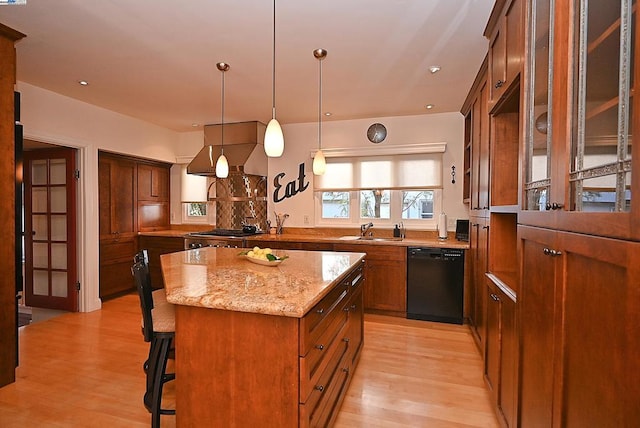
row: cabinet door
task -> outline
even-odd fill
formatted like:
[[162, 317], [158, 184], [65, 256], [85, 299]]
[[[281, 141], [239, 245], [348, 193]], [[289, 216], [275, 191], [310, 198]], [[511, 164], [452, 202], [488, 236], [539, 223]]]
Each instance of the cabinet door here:
[[490, 88], [489, 101], [492, 107], [498, 101], [506, 88], [506, 53], [507, 41], [506, 43], [507, 32], [502, 18], [490, 41], [489, 52]]
[[640, 396], [640, 383], [637, 376], [640, 371], [640, 336], [637, 329], [640, 324], [640, 290], [637, 283], [640, 273], [640, 243], [560, 232], [558, 238], [564, 270], [558, 275], [565, 279], [562, 290], [558, 290], [557, 299], [562, 305], [561, 342], [563, 346], [562, 369], [557, 371], [556, 380], [560, 386], [554, 398], [554, 422], [563, 427], [608, 426], [616, 427], [637, 426], [640, 419], [640, 408], [637, 401]]
[[473, 224], [474, 231], [476, 239], [476, 243], [473, 248], [473, 285], [472, 290], [473, 294], [473, 306], [472, 310], [473, 318], [473, 332], [480, 349], [484, 353], [486, 328], [486, 314], [487, 296], [485, 282], [485, 278], [487, 270], [488, 252], [488, 231], [489, 229], [488, 220], [483, 218], [478, 218]]
[[137, 168], [138, 190], [138, 199], [146, 201], [169, 201], [169, 168], [164, 166], [150, 165], [140, 163]]
[[507, 3], [504, 12], [497, 25], [490, 40], [489, 51], [489, 65], [490, 87], [489, 100], [490, 110], [504, 96], [507, 89], [513, 84], [520, 72], [523, 52], [522, 33], [523, 22], [522, 19], [522, 4], [521, 0], [513, 0]]
[[136, 177], [136, 163], [127, 160], [101, 156], [99, 160], [99, 225], [101, 238], [119, 238], [129, 236], [134, 236], [137, 231], [136, 224], [136, 195], [135, 191]]
[[500, 323], [501, 303], [496, 286], [489, 279], [485, 279], [486, 296], [487, 296], [485, 348], [484, 359], [485, 366], [484, 373], [485, 380], [490, 390], [493, 399], [496, 404], [499, 396], [500, 368]]
[[554, 231], [542, 229], [520, 226], [518, 232], [521, 259], [521, 281], [518, 299], [520, 318], [520, 389], [519, 418], [521, 427], [552, 427], [553, 375], [553, 362], [557, 349], [554, 331], [554, 321], [557, 317], [556, 304], [556, 258], [548, 256], [549, 249], [557, 248], [556, 236]]
[[375, 310], [388, 311], [397, 316], [406, 316], [406, 262], [403, 264], [397, 261], [391, 260], [370, 259], [366, 261], [367, 267], [365, 286], [365, 308]]

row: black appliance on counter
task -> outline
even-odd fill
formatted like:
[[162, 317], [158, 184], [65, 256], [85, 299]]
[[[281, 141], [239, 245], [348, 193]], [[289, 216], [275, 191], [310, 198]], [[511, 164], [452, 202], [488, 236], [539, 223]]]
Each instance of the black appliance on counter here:
[[462, 249], [407, 247], [407, 318], [422, 320], [461, 324], [463, 323], [464, 252]]

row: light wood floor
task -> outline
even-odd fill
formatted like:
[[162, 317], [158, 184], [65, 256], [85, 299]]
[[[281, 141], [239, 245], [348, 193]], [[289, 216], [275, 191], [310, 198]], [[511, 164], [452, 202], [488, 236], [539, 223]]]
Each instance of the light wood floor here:
[[[140, 313], [137, 296], [129, 295], [105, 303], [102, 310], [90, 313], [71, 313], [21, 328], [19, 335], [21, 350], [16, 383], [0, 388], [0, 427], [149, 427], [151, 418], [142, 405], [144, 382], [142, 367], [149, 346], [143, 342], [139, 327]], [[336, 423], [336, 427], [498, 427], [497, 422], [489, 401], [488, 392], [483, 382], [481, 360], [467, 327], [366, 315], [365, 320], [365, 344], [359, 364]], [[175, 427], [175, 416], [162, 416], [162, 426]], [[166, 390], [167, 405], [172, 405], [173, 392], [170, 382]]]

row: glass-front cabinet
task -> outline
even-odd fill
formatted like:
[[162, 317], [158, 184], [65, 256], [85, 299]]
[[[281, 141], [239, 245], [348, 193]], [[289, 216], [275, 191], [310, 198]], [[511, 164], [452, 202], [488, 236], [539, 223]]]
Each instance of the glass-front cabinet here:
[[634, 97], [636, 60], [636, 0], [535, 0], [530, 3], [529, 54], [526, 67], [528, 88], [524, 157], [523, 193], [521, 203], [524, 223], [558, 227], [567, 230], [626, 238], [639, 235], [637, 216], [640, 212], [633, 207], [631, 199], [636, 181], [632, 181], [632, 139], [634, 124], [638, 119], [634, 118]]

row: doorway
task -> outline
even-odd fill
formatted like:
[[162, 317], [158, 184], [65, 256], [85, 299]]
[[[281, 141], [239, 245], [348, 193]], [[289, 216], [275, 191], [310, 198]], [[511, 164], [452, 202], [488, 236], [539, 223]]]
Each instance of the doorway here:
[[26, 141], [23, 154], [24, 202], [24, 289], [23, 302], [26, 308], [37, 310], [40, 318], [55, 315], [60, 311], [78, 311], [77, 229], [76, 182], [76, 150]]

